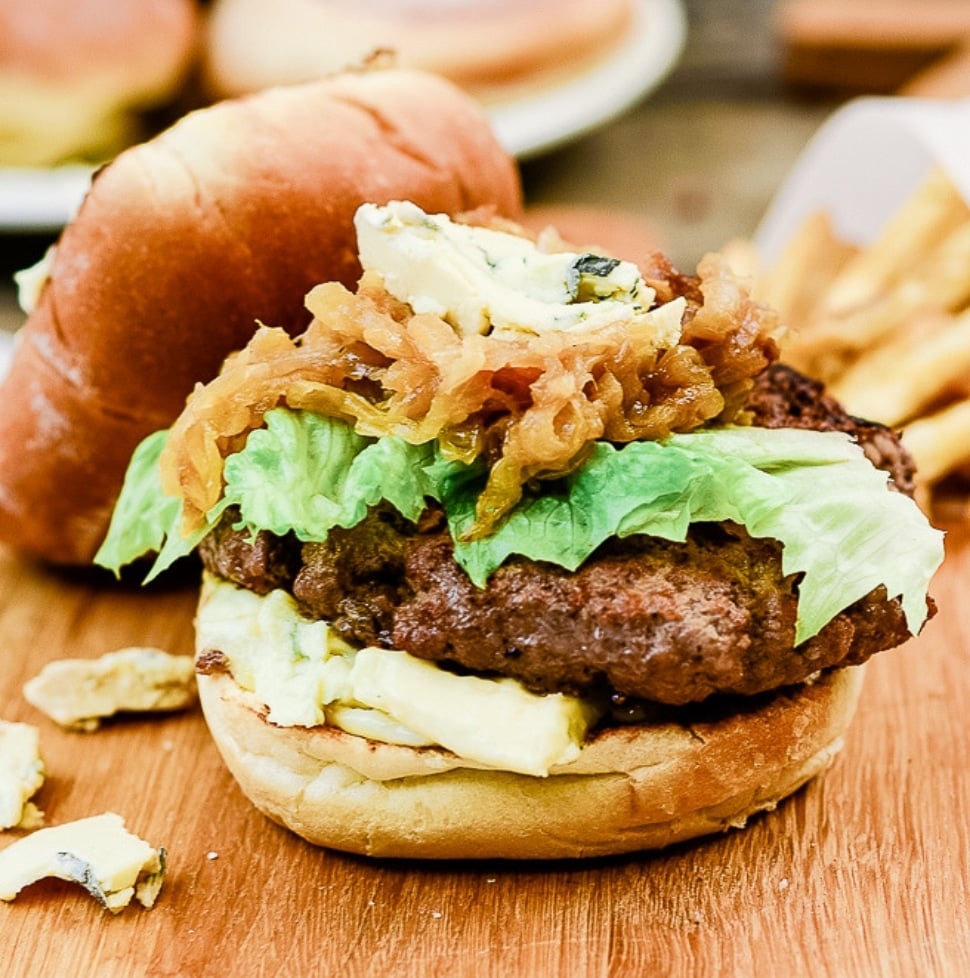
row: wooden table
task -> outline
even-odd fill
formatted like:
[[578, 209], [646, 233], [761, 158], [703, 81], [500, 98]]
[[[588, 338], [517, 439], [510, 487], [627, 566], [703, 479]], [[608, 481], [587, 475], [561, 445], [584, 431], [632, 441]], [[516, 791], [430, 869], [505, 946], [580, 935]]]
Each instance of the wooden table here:
[[38, 978], [140, 976], [443, 976], [726, 976], [809, 975], [822, 978], [969, 975], [970, 783], [965, 771], [970, 753], [970, 630], [963, 603], [970, 574], [970, 530], [955, 528], [934, 590], [942, 609], [918, 640], [874, 659], [847, 746], [825, 777], [742, 831], [657, 853], [578, 864], [434, 864], [375, 862], [313, 848], [255, 813], [221, 764], [198, 709], [166, 718], [129, 718], [88, 734], [64, 732], [24, 702], [21, 685], [50, 659], [93, 655], [129, 644], [154, 644], [182, 654], [192, 649], [193, 582], [143, 592], [44, 571], [0, 550], [0, 702], [4, 718], [38, 724], [49, 777], [37, 800], [52, 824], [109, 810], [122, 814], [131, 830], [168, 851], [170, 872], [152, 910], [135, 905], [112, 917], [76, 885], [43, 880], [0, 909], [0, 975]]

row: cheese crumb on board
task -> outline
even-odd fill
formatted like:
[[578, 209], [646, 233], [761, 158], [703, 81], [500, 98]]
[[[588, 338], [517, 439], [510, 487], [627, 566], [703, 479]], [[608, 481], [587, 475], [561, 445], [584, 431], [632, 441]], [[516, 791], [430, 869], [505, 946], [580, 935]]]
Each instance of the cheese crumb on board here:
[[29, 702], [65, 728], [90, 731], [97, 729], [102, 719], [120, 712], [148, 712], [180, 710], [194, 703], [197, 697], [192, 655], [172, 655], [159, 649], [132, 647], [107, 653], [96, 659], [62, 659], [47, 664], [39, 674], [25, 684], [24, 695]]
[[0, 720], [0, 830], [14, 828], [35, 828], [43, 822], [43, 814], [30, 800], [43, 784], [45, 775], [45, 767], [39, 751], [39, 730], [30, 724]]
[[165, 849], [155, 848], [126, 830], [122, 816], [109, 812], [37, 831], [16, 841], [0, 852], [0, 900], [11, 901], [25, 887], [48, 876], [80, 884], [108, 910], [116, 914], [135, 899], [146, 908], [152, 907], [162, 886], [165, 867]]

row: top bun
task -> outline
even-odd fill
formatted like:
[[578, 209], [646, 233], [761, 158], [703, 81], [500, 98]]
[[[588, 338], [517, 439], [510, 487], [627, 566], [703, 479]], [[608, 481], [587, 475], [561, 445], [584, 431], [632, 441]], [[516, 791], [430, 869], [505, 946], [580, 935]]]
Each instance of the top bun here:
[[127, 150], [99, 172], [75, 220], [65, 230], [50, 262], [49, 276], [21, 333], [11, 368], [0, 391], [0, 540], [55, 564], [88, 564], [103, 538], [133, 449], [144, 436], [173, 422], [195, 383], [213, 378], [227, 354], [245, 344], [259, 321], [300, 333], [309, 322], [303, 296], [316, 283], [332, 280], [352, 286], [360, 275], [352, 217], [360, 204], [407, 197], [426, 209], [454, 214], [487, 205], [514, 219], [521, 213], [521, 189], [516, 165], [497, 142], [479, 105], [455, 86], [431, 75], [403, 69], [348, 74], [227, 102], [192, 113], [153, 140]]
[[0, 3], [0, 165], [43, 166], [78, 157], [102, 160], [138, 138], [135, 113], [174, 99], [195, 61], [200, 23], [196, 0], [8, 0]]

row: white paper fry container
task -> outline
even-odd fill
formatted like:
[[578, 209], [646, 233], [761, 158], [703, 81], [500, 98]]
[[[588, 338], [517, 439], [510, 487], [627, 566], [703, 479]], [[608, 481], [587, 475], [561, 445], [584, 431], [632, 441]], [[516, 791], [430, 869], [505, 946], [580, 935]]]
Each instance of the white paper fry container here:
[[965, 198], [970, 202], [970, 99], [951, 101], [894, 97], [856, 99], [834, 113], [810, 141], [776, 194], [756, 232], [755, 243], [762, 260], [772, 263], [792, 236], [812, 214], [823, 211], [829, 214], [835, 231], [844, 240], [861, 245], [870, 242], [933, 166], [942, 166]]

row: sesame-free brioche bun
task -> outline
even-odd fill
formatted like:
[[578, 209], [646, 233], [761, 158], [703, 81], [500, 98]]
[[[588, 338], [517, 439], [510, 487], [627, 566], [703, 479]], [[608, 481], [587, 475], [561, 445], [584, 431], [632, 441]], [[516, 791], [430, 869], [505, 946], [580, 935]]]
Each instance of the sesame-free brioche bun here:
[[206, 722], [225, 763], [257, 810], [316, 845], [370, 856], [439, 859], [560, 859], [593, 857], [652, 849], [741, 826], [754, 814], [769, 809], [828, 767], [840, 749], [859, 696], [865, 667], [851, 667], [829, 672], [813, 682], [754, 699], [739, 712], [685, 725], [674, 723], [604, 728], [590, 735], [577, 761], [553, 769], [547, 778], [479, 768], [443, 749], [407, 747], [374, 742], [332, 727], [280, 727], [268, 722], [263, 704], [239, 686], [225, 669], [208, 669], [197, 677]]
[[499, 144], [480, 106], [450, 82], [424, 72], [377, 68], [261, 93], [192, 112], [154, 139], [124, 151], [96, 175], [79, 212], [60, 237], [0, 390], [0, 541], [50, 563], [89, 564], [104, 536], [134, 448], [147, 435], [172, 423], [196, 383], [211, 380], [229, 354], [245, 345], [260, 322], [298, 334], [310, 323], [304, 295], [319, 282], [338, 281], [352, 288], [361, 273], [352, 218], [361, 203], [409, 199], [430, 210], [454, 214], [483, 207], [514, 219], [521, 212], [521, 188], [516, 164]]

